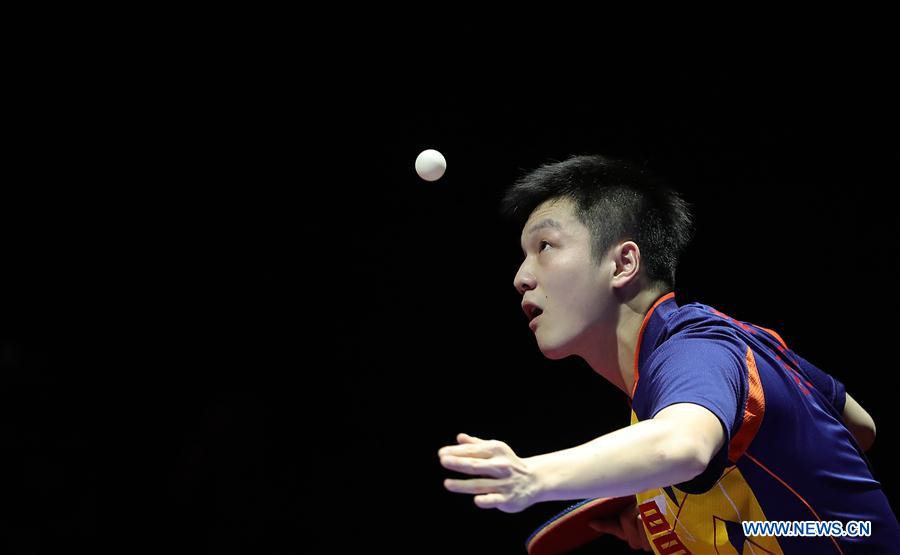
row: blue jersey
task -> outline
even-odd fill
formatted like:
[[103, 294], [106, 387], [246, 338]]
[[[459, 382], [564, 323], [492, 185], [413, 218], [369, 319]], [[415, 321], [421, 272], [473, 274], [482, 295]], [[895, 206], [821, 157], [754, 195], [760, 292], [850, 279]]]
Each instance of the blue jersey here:
[[[659, 411], [675, 403], [692, 403], [705, 407], [719, 418], [727, 441], [704, 472], [689, 482], [643, 492], [637, 496], [646, 531], [657, 553], [767, 554], [900, 553], [900, 526], [863, 453], [841, 419], [846, 396], [844, 385], [791, 351], [776, 332], [733, 319], [703, 304], [677, 305], [672, 292], [657, 301], [643, 320], [635, 356], [635, 383], [632, 402], [632, 423], [653, 418]], [[774, 535], [746, 534], [741, 523], [750, 521], [833, 522], [871, 522], [871, 535], [791, 536], [803, 528]]]

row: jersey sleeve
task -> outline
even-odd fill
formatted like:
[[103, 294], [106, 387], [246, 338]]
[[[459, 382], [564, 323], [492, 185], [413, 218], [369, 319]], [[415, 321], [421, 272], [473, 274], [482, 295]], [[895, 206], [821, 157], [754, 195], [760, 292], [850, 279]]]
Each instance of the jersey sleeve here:
[[687, 336], [671, 338], [653, 352], [641, 370], [632, 406], [639, 420], [651, 419], [660, 411], [669, 406], [679, 403], [691, 403], [704, 407], [715, 415], [721, 423], [725, 439], [723, 446], [703, 473], [690, 481], [676, 486], [689, 493], [702, 493], [712, 487], [721, 475], [727, 463], [728, 446], [741, 421], [742, 411], [747, 389], [746, 374], [744, 366], [745, 356], [740, 352], [747, 349], [738, 341], [731, 339]]
[[846, 389], [844, 384], [806, 360], [792, 352], [792, 354], [797, 360], [801, 370], [805, 376], [813, 385], [828, 401], [837, 411], [840, 416], [843, 412], [846, 401]]

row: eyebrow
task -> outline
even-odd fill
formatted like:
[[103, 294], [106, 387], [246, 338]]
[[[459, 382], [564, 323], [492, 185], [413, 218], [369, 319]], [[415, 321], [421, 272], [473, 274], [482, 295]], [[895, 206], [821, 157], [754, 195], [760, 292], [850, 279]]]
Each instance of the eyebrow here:
[[539, 230], [544, 228], [551, 227], [562, 231], [562, 225], [557, 221], [550, 218], [545, 218], [538, 222], [531, 227], [526, 233], [527, 236]]
[[[562, 225], [557, 221], [550, 218], [544, 218], [538, 222], [533, 225], [526, 231], [525, 236], [529, 236], [533, 233], [541, 229], [548, 228], [548, 227], [556, 229], [562, 231]], [[524, 246], [522, 251], [525, 252]]]

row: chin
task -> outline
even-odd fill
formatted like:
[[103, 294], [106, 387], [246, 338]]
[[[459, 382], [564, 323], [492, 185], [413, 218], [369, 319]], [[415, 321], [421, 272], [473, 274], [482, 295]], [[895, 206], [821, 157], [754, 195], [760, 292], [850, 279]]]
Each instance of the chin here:
[[573, 354], [563, 346], [557, 346], [543, 345], [539, 343], [539, 348], [545, 357], [552, 360], [557, 360], [565, 358]]
[[553, 360], [557, 360], [565, 358], [575, 354], [578, 339], [579, 335], [572, 336], [568, 335], [561, 337], [553, 337], [541, 336], [539, 328], [536, 337], [538, 346], [544, 356], [549, 359]]

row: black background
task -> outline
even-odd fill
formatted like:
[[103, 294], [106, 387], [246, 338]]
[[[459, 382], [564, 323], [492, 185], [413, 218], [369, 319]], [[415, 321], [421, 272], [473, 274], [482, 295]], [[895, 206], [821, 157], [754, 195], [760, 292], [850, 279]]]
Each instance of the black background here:
[[[895, 123], [887, 78], [867, 64], [599, 69], [569, 75], [539, 66], [522, 75], [454, 76], [412, 61], [406, 78], [380, 73], [376, 58], [359, 76], [244, 62], [238, 71], [212, 71], [199, 62], [125, 74], [115, 87], [102, 87], [76, 72], [50, 86], [35, 87], [13, 155], [18, 163], [3, 191], [4, 266], [0, 280], [0, 408], [5, 485], [0, 503], [0, 537], [17, 552], [49, 552], [63, 545], [168, 546], [220, 553], [325, 553], [376, 545], [390, 552], [521, 553], [529, 532], [569, 503], [543, 503], [516, 515], [477, 509], [469, 497], [446, 493], [436, 451], [461, 432], [507, 441], [523, 457], [575, 445], [628, 423], [626, 399], [579, 360], [547, 361], [537, 350], [511, 283], [519, 261], [518, 233], [500, 220], [497, 204], [502, 190], [526, 170], [576, 153], [598, 153], [638, 160], [668, 177], [695, 207], [698, 231], [677, 275], [679, 302], [703, 301], [734, 317], [779, 330], [790, 346], [840, 379], [875, 418], [880, 433], [870, 457], [891, 501], [900, 487], [888, 470], [887, 446], [898, 440], [889, 392], [891, 335], [881, 321], [891, 307], [895, 227], [889, 202]], [[433, 184], [417, 178], [412, 163], [423, 148], [438, 148], [449, 160], [446, 176]], [[607, 553], [627, 552], [617, 540], [603, 540]]]

